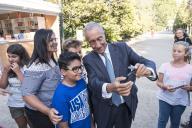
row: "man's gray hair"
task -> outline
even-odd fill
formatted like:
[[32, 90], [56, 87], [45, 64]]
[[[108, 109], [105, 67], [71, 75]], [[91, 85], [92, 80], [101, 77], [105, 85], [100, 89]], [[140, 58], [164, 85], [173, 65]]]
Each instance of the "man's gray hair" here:
[[90, 22], [89, 22], [85, 25], [84, 30], [84, 34], [88, 31], [92, 30], [96, 28], [98, 31], [99, 29], [99, 33], [100, 31], [103, 35], [105, 33], [103, 27], [98, 23], [92, 21]]

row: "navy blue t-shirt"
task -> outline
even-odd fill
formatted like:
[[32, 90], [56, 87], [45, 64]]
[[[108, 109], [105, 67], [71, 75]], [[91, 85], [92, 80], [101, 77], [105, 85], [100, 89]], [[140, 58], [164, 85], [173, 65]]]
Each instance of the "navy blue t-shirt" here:
[[68, 122], [69, 128], [91, 128], [90, 107], [89, 109], [88, 99], [87, 86], [84, 80], [82, 79], [78, 81], [77, 80], [76, 86], [72, 87], [67, 86], [63, 84], [60, 82], [57, 87], [54, 94], [52, 101], [52, 107], [56, 109], [59, 113], [59, 115], [63, 115], [63, 117], [62, 121], [64, 122]]

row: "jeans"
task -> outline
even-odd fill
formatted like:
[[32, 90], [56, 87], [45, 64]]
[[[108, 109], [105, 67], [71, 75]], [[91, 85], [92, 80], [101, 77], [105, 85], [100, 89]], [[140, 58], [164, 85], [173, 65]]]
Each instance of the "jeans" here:
[[186, 107], [187, 106], [177, 105], [173, 105], [175, 106], [168, 104], [168, 103], [161, 100], [159, 100], [159, 113], [158, 124], [158, 128], [166, 128], [166, 125], [170, 116], [171, 127], [169, 128], [179, 128], [181, 117], [181, 116], [183, 113]]
[[191, 128], [192, 126], [192, 114], [191, 112], [189, 124], [189, 128]]

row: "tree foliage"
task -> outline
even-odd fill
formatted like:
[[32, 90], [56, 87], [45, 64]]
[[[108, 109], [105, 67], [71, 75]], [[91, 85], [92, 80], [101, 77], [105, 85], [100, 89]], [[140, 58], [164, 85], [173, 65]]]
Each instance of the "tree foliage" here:
[[155, 13], [155, 22], [157, 26], [167, 27], [166, 26], [169, 20], [174, 18], [176, 16], [177, 8], [176, 4], [176, 0], [154, 0], [153, 8]]
[[177, 28], [182, 28], [187, 29], [188, 26], [191, 26], [192, 18], [192, 12], [189, 5], [186, 1], [183, 1], [180, 5], [178, 9], [178, 11], [175, 19], [174, 26], [174, 30]]
[[103, 26], [106, 31], [106, 33], [107, 39], [111, 41], [122, 40], [123, 36], [125, 38], [129, 38], [134, 36], [142, 32], [141, 27], [141, 25], [137, 22], [137, 18], [135, 14], [135, 9], [134, 0], [91, 0], [93, 1], [85, 0], [66, 0], [62, 2], [64, 3], [63, 4], [64, 10], [63, 8], [64, 19], [65, 31], [65, 35], [66, 39], [68, 37], [75, 36], [75, 33], [76, 29], [82, 29], [87, 22], [92, 21], [98, 22]]
[[[168, 24], [168, 21], [177, 17], [177, 21], [179, 24], [185, 22], [189, 22], [189, 20], [185, 21], [183, 17], [187, 17], [182, 13], [177, 15], [178, 7], [176, 4], [176, 0], [144, 0], [146, 1], [140, 0], [60, 0], [62, 4], [62, 12], [64, 16], [64, 30], [65, 38], [72, 37], [76, 36], [76, 29], [83, 29], [86, 23], [93, 21], [100, 23], [104, 27], [108, 41], [115, 41], [124, 39], [128, 39], [132, 37], [136, 36], [144, 32], [150, 31], [151, 28], [164, 27]], [[57, 0], [48, 0], [51, 1], [59, 1]]]

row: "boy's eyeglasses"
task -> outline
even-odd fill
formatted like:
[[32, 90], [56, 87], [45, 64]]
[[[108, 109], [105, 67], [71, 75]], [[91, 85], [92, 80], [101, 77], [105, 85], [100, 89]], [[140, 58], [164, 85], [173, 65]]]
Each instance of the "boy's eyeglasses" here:
[[84, 66], [82, 65], [80, 66], [76, 66], [72, 68], [63, 68], [66, 70], [70, 70], [74, 72], [74, 73], [78, 73], [79, 71], [83, 71], [84, 70]]

